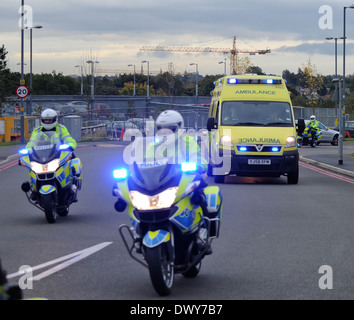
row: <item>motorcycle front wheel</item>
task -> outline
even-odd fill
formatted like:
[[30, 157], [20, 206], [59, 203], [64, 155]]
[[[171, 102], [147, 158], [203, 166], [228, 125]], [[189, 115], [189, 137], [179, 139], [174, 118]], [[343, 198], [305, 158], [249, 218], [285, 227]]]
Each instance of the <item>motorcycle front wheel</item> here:
[[47, 222], [51, 224], [56, 222], [57, 212], [56, 213], [56, 208], [53, 204], [53, 199], [52, 194], [47, 194], [49, 195], [44, 195], [42, 201], [43, 207], [45, 214]]
[[157, 293], [162, 296], [170, 295], [174, 280], [174, 266], [173, 261], [169, 261], [166, 244], [162, 244], [153, 248], [145, 247], [145, 257], [148, 264], [150, 276], [153, 286]]

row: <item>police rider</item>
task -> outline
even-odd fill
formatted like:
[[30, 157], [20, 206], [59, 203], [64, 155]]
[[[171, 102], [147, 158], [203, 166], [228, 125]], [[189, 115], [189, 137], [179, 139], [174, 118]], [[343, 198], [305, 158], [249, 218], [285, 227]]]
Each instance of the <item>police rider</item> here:
[[[29, 141], [26, 146], [26, 148], [30, 148], [34, 147], [41, 138], [47, 132], [55, 132], [61, 141], [58, 142], [68, 144], [72, 150], [72, 151], [76, 149], [77, 145], [76, 139], [72, 138], [68, 130], [65, 126], [58, 123], [58, 116], [55, 110], [51, 109], [45, 109], [41, 114], [41, 126], [33, 130]], [[73, 172], [74, 176], [77, 178], [72, 181], [80, 190], [81, 186], [82, 174], [78, 172]], [[72, 159], [80, 161], [73, 153]], [[35, 194], [31, 195], [32, 200], [37, 200], [33, 198], [35, 198]], [[77, 193], [75, 193], [75, 201], [77, 201]]]
[[[200, 148], [194, 137], [185, 133], [184, 126], [184, 120], [180, 113], [174, 110], [165, 110], [157, 117], [156, 122], [157, 136], [158, 140], [149, 144], [147, 148], [147, 159], [151, 159], [158, 160], [169, 155], [169, 150], [175, 157], [175, 163], [187, 161], [197, 161], [198, 172], [202, 175], [203, 179], [201, 188], [208, 186], [205, 180], [207, 176], [208, 162], [202, 155]], [[201, 206], [206, 217], [209, 217], [206, 200], [204, 193], [202, 192], [193, 194], [191, 201], [193, 201], [193, 196], [198, 197], [198, 200], [201, 201]], [[212, 254], [211, 243], [209, 243], [206, 250], [206, 254]], [[167, 140], [158, 138], [162, 136], [167, 136]], [[162, 143], [164, 145], [161, 149]]]

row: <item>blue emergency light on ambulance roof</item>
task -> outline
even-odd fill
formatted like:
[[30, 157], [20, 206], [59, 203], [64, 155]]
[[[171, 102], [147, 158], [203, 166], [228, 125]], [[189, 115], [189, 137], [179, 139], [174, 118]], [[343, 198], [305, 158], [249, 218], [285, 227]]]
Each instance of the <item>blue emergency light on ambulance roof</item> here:
[[274, 83], [274, 79], [267, 79], [266, 82], [268, 84], [273, 84]]
[[228, 84], [236, 84], [237, 83], [237, 79], [233, 78], [229, 78], [228, 80]]

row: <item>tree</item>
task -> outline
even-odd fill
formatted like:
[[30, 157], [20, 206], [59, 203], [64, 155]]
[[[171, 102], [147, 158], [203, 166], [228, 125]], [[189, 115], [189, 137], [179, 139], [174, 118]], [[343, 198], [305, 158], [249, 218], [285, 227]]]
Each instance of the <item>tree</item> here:
[[323, 77], [318, 73], [315, 65], [311, 63], [311, 62], [310, 58], [307, 63], [307, 65], [304, 65], [303, 77], [304, 85], [308, 90], [309, 100], [310, 100], [307, 104], [311, 106], [313, 110], [313, 113], [315, 113], [315, 107], [317, 104], [318, 96], [318, 92], [322, 87], [323, 81]]
[[3, 44], [0, 50], [0, 114], [2, 114], [3, 102], [7, 100], [6, 99], [7, 95], [8, 95], [7, 88], [6, 78], [9, 73], [9, 69], [7, 67], [7, 63], [6, 56], [8, 52], [6, 50]]

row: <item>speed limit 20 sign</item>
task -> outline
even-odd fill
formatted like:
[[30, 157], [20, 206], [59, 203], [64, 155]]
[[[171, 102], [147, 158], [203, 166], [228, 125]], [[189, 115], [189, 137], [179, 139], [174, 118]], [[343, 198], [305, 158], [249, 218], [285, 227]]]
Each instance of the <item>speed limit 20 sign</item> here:
[[20, 98], [22, 98], [22, 99], [27, 97], [29, 93], [29, 89], [25, 86], [23, 85], [21, 85], [17, 87], [16, 91], [16, 95]]

